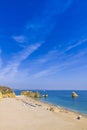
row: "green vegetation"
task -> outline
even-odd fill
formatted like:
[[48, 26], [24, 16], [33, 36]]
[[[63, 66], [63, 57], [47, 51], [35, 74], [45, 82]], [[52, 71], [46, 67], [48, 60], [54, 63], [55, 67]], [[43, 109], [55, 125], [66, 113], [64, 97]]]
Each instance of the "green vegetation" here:
[[41, 97], [40, 93], [38, 92], [27, 91], [23, 91], [22, 90], [21, 95], [29, 96], [27, 97], [39, 98]]

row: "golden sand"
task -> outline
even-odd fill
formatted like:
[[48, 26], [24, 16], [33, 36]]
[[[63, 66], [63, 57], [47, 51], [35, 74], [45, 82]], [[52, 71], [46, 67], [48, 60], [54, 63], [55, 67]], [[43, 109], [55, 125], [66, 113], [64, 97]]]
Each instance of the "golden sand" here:
[[80, 119], [77, 119], [78, 115], [79, 117], [78, 113], [71, 112], [60, 107], [55, 107], [48, 104], [43, 103], [38, 101], [36, 101], [30, 98], [27, 98], [23, 96], [19, 96], [15, 98], [5, 98], [0, 100], [0, 130], [87, 130], [87, 117], [83, 116], [80, 116]]

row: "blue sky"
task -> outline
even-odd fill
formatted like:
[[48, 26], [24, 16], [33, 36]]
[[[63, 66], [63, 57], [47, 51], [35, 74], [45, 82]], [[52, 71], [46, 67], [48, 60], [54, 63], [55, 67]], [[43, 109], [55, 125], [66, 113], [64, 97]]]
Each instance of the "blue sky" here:
[[24, 89], [24, 88], [29, 89], [83, 89], [87, 89], [87, 4], [86, 0], [31, 0], [33, 1], [27, 0], [4, 0], [0, 2], [0, 84], [3, 85], [9, 86], [13, 88]]

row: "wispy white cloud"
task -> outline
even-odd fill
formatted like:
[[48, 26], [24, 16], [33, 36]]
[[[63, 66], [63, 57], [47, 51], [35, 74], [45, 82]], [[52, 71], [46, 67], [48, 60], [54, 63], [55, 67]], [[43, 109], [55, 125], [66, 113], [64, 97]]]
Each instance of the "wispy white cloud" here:
[[14, 55], [12, 60], [8, 62], [7, 66], [4, 68], [2, 70], [0, 74], [0, 78], [4, 78], [3, 79], [7, 78], [11, 79], [14, 78], [15, 74], [18, 72], [18, 68], [24, 60], [25, 60], [33, 53], [41, 46], [41, 43], [37, 43], [35, 44], [30, 46], [30, 45], [21, 51]]
[[60, 13], [64, 12], [67, 8], [71, 6], [72, 2], [72, 0], [68, 0], [64, 2], [60, 0], [59, 1], [57, 0], [47, 0], [45, 4], [44, 10], [43, 11], [41, 17], [35, 17], [30, 20], [26, 23], [25, 28], [24, 34], [27, 35], [28, 39], [28, 41], [31, 43], [32, 42], [45, 41], [46, 39], [49, 35], [53, 28], [55, 27], [56, 23], [52, 18], [54, 17], [52, 16], [58, 15]]
[[[84, 44], [85, 42], [87, 42], [87, 39], [83, 39], [73, 44], [72, 44], [71, 45], [67, 47], [66, 51], [72, 50], [71, 49], [75, 48], [75, 47], [78, 47], [80, 45]], [[87, 44], [87, 43], [86, 44]]]
[[44, 76], [48, 76], [48, 75], [50, 71], [48, 68], [47, 70], [43, 70], [37, 73], [30, 77], [36, 78], [40, 78]]
[[12, 36], [12, 40], [13, 38], [16, 42], [20, 43], [24, 43], [28, 41], [27, 40], [25, 36], [21, 35], [17, 36]]
[[29, 78], [31, 79], [33, 79], [46, 78], [44, 79], [48, 78], [49, 80], [49, 77], [54, 77], [56, 74], [58, 77], [58, 73], [61, 72], [62, 72], [66, 69], [67, 69], [68, 66], [72, 64], [70, 64], [65, 62], [64, 63], [60, 63], [60, 64], [57, 63], [53, 65], [48, 66], [46, 69], [38, 70], [38, 72], [34, 72], [36, 73], [30, 75]]
[[39, 56], [41, 57], [37, 59], [37, 61], [40, 65], [40, 63], [45, 63], [50, 61], [54, 59], [55, 59], [58, 54], [58, 51], [53, 49], [53, 50], [48, 51], [47, 53], [42, 56]]
[[[23, 35], [15, 36], [12, 37], [16, 42], [21, 43], [23, 44], [21, 45], [25, 45], [22, 43], [25, 43], [27, 38], [27, 42], [29, 42], [31, 44], [35, 42], [41, 41], [45, 41], [45, 40], [55, 25], [55, 23], [50, 19], [54, 16], [52, 15], [56, 15], [60, 13], [64, 10], [68, 8], [72, 2], [71, 3], [67, 2], [63, 3], [60, 1], [59, 2], [56, 0], [55, 1], [51, 0], [51, 2], [48, 0], [46, 4], [45, 10], [43, 11], [42, 16], [41, 18], [38, 17], [33, 19], [27, 23], [26, 27], [25, 25], [25, 31], [24, 29]], [[3, 73], [4, 75], [9, 73], [11, 76], [11, 78], [13, 74], [17, 73], [18, 68], [22, 61], [26, 59], [32, 52], [33, 49], [34, 51], [34, 47], [28, 48], [27, 46], [27, 49], [19, 53], [15, 56], [14, 57], [12, 62], [14, 63], [9, 63], [9, 65], [4, 69]], [[57, 56], [57, 51], [51, 50], [53, 51], [49, 51], [48, 54], [46, 54], [38, 59], [37, 62], [35, 59], [35, 61], [37, 65], [41, 64], [45, 64], [49, 62], [51, 62], [52, 65], [54, 61], [56, 56]], [[48, 69], [47, 67], [47, 69], [36, 72], [39, 73], [34, 77], [40, 77], [42, 75], [46, 75], [48, 73], [54, 73], [53, 70], [54, 72], [53, 68]], [[51, 66], [50, 64], [49, 68]]]
[[41, 46], [41, 43], [35, 43], [37, 44], [27, 46], [26, 48], [18, 53], [18, 55], [14, 56], [15, 61], [19, 61], [17, 62], [21, 61], [20, 62], [26, 59], [26, 57], [27, 59], [29, 55], [30, 55]]
[[[54, 27], [56, 23], [52, 20], [53, 16], [57, 15], [63, 12], [68, 9], [71, 5], [73, 1], [74, 0], [68, 0], [64, 2], [65, 1], [57, 0], [49, 0], [46, 2], [46, 6], [45, 9], [42, 14], [42, 16], [41, 18], [37, 17], [33, 18], [26, 24], [23, 33], [23, 35], [13, 36], [12, 37], [14, 40], [22, 45], [23, 45], [24, 49], [16, 54], [14, 54], [12, 60], [8, 62], [7, 66], [1, 71], [0, 78], [4, 80], [8, 80], [17, 81], [21, 79], [22, 81], [20, 82], [27, 81], [25, 80], [26, 78], [28, 83], [29, 79], [36, 79], [47, 77], [45, 78], [55, 75], [53, 76], [57, 75], [58, 77], [58, 73], [65, 71], [71, 70], [74, 66], [78, 66], [80, 62], [84, 67], [84, 64], [82, 59], [86, 54], [86, 50], [83, 51], [85, 52], [79, 52], [76, 54], [75, 55], [71, 53], [72, 54], [66, 54], [66, 52], [77, 47], [81, 45], [85, 42], [87, 41], [87, 39], [84, 39], [77, 42], [71, 43], [70, 44], [67, 48], [63, 48], [63, 51], [56, 49], [46, 51], [46, 53], [44, 54], [36, 55], [35, 59], [30, 60], [29, 67], [28, 69], [27, 67], [27, 72], [24, 67], [23, 70], [23, 74], [19, 69], [20, 65], [22, 64], [24, 60], [28, 59], [28, 57], [38, 49], [41, 45], [42, 44], [37, 42], [41, 41], [45, 41], [51, 31]], [[37, 43], [35, 44], [33, 46], [33, 43]], [[60, 47], [62, 48], [62, 43]], [[25, 43], [29, 43], [25, 45]], [[31, 71], [28, 70], [30, 69]], [[30, 65], [31, 63], [31, 67]], [[20, 77], [20, 79], [18, 78]]]
[[[48, 54], [44, 55], [45, 56], [39, 58], [39, 60], [37, 57], [37, 60], [35, 60], [36, 65], [34, 66], [34, 70], [36, 66], [37, 70], [35, 73], [34, 71], [32, 75], [32, 72], [30, 77], [37, 78], [35, 79], [39, 78], [43, 78], [46, 77], [46, 78], [50, 76], [57, 75], [58, 77], [58, 73], [61, 73], [59, 72], [64, 73], [66, 71], [74, 70], [78, 71], [78, 69], [83, 67], [86, 66], [87, 62], [86, 58], [87, 56], [87, 49], [82, 50], [84, 51], [80, 50], [79, 51], [77, 54], [68, 54], [68, 55], [64, 52], [65, 53], [60, 53], [59, 55], [59, 51], [55, 50], [57, 51], [51, 50], [53, 51], [48, 52]], [[50, 65], [49, 63], [50, 60]], [[39, 68], [40, 65], [40, 70]], [[55, 58], [56, 56], [56, 60]], [[32, 68], [31, 69], [32, 71]]]
[[[33, 66], [33, 64], [31, 60], [32, 67], [27, 68], [27, 72], [24, 68], [22, 72], [19, 70], [18, 69], [19, 67], [22, 63], [25, 60], [36, 50], [41, 46], [41, 43], [36, 43], [35, 45], [29, 46], [21, 51], [15, 55], [13, 57], [12, 61], [9, 61], [8, 65], [4, 68], [0, 74], [0, 79], [4, 81], [9, 82], [10, 85], [10, 81], [14, 83], [15, 81], [19, 83], [27, 82], [24, 84], [28, 85], [28, 81], [34, 80], [36, 81], [40, 79], [45, 79], [43, 78], [50, 80], [50, 78], [56, 76], [56, 77], [61, 74], [59, 73], [64, 73], [66, 70], [68, 74], [69, 71], [76, 71], [76, 72], [84, 67], [87, 62], [84, 63], [84, 60], [81, 60], [85, 57], [86, 58], [87, 53], [87, 49], [84, 49], [84, 51], [81, 51], [74, 55], [69, 55], [62, 53], [59, 54], [59, 51], [57, 50], [52, 50], [50, 51], [46, 54], [41, 57], [39, 57], [39, 60], [36, 56], [35, 63], [38, 65]], [[57, 57], [56, 61], [55, 58], [53, 58], [57, 56], [58, 55], [60, 55], [60, 57]], [[49, 63], [51, 60], [50, 65], [47, 66], [45, 65], [48, 65], [45, 63]], [[34, 70], [36, 66], [37, 71], [34, 71]], [[31, 69], [30, 73], [29, 74], [29, 69]], [[44, 66], [46, 66], [44, 69], [43, 65]], [[22, 80], [24, 81], [19, 81]], [[39, 67], [40, 65], [40, 69]], [[82, 66], [79, 66], [80, 65]]]
[[[49, 0], [46, 2], [46, 6], [45, 9], [42, 14], [42, 18], [35, 18], [28, 22], [25, 27], [24, 34], [25, 35], [13, 36], [13, 39], [17, 42], [21, 43], [25, 43], [27, 37], [27, 41], [30, 43], [41, 41], [45, 41], [46, 38], [55, 25], [56, 24], [52, 21], [51, 23], [51, 17], [52, 19], [53, 15], [56, 15], [67, 9], [72, 3], [72, 0], [68, 1], [64, 3], [63, 4], [60, 0], [59, 3], [57, 0], [53, 0], [49, 1]], [[19, 65], [30, 53], [31, 55], [32, 50], [34, 50], [34, 47], [30, 49], [30, 47], [25, 50], [19, 53], [18, 55], [14, 56], [14, 59], [16, 60], [13, 60], [14, 64], [10, 63], [12, 64], [9, 63], [9, 66], [5, 69], [5, 73], [6, 73], [6, 69], [8, 73], [9, 69], [14, 68], [15, 73], [16, 72]], [[58, 52], [55, 50], [51, 50], [53, 51], [50, 51], [46, 54], [45, 55], [40, 57], [39, 59], [35, 60], [35, 62], [37, 65], [41, 64], [45, 64], [49, 62], [53, 63]], [[50, 69], [46, 69], [41, 71], [42, 72], [38, 72], [35, 77], [41, 77], [39, 76], [44, 75], [51, 72], [53, 73], [53, 69], [51, 67]]]

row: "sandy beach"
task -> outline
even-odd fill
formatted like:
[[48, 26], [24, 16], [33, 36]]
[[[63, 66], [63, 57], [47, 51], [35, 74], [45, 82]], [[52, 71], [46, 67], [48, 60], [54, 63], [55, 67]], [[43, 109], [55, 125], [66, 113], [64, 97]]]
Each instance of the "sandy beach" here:
[[79, 116], [78, 113], [70, 112], [72, 111], [64, 110], [63, 108], [59, 107], [55, 107], [48, 104], [43, 103], [38, 101], [33, 100], [33, 99], [22, 96], [18, 96], [15, 98], [4, 98], [0, 100], [0, 130], [87, 130], [87, 117], [83, 116], [82, 115], [79, 121], [77, 118]]

